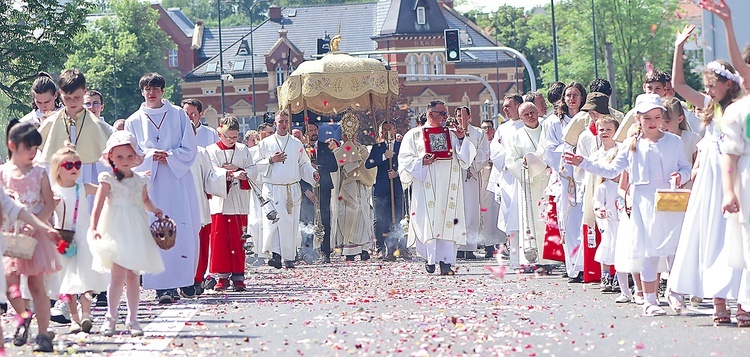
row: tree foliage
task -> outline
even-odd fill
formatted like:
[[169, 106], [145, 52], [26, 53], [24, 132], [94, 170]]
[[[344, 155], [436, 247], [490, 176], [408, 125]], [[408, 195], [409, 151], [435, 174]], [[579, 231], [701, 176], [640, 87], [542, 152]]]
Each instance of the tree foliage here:
[[[138, 109], [143, 100], [138, 85], [139, 78], [148, 72], [157, 72], [165, 76], [167, 83], [165, 90], [165, 98], [170, 98], [174, 101], [180, 99], [179, 75], [177, 71], [167, 68], [165, 54], [174, 47], [168, 36], [157, 24], [159, 14], [146, 3], [136, 0], [109, 0], [109, 8], [112, 13], [101, 17], [89, 24], [88, 31], [81, 33], [75, 37], [73, 51], [65, 64], [67, 68], [78, 68], [86, 75], [88, 88], [98, 90], [103, 93], [105, 105], [104, 116], [111, 122], [119, 117], [126, 117]], [[116, 99], [115, 96], [115, 75], [116, 77]]]
[[84, 0], [75, 0], [62, 4], [57, 0], [36, 0], [16, 1], [0, 0], [0, 89], [9, 101], [8, 108], [16, 116], [31, 109], [31, 101], [29, 97], [29, 89], [33, 80], [39, 71], [55, 72], [61, 68], [73, 43], [72, 38], [85, 30], [85, 18], [93, 6]]

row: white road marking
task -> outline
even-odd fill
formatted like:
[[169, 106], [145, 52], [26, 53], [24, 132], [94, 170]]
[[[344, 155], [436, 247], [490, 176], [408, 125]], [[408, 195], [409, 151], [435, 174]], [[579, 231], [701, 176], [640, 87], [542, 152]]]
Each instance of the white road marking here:
[[201, 309], [201, 304], [188, 304], [184, 305], [174, 305], [168, 308], [150, 323], [143, 328], [145, 337], [131, 337], [124, 341], [124, 344], [114, 353], [110, 356], [133, 356], [136, 352], [138, 356], [161, 355], [169, 346], [172, 341], [185, 328], [185, 323], [190, 321]]

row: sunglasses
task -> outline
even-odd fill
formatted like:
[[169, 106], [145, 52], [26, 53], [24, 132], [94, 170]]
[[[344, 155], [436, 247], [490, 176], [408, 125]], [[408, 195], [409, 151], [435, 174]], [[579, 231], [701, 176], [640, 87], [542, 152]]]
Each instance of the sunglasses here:
[[436, 113], [442, 116], [443, 117], [447, 116], [447, 111], [431, 111], [431, 113]]
[[80, 170], [82, 166], [82, 162], [80, 160], [73, 162], [67, 161], [60, 164], [61, 167], [67, 170], [71, 170], [74, 168], [78, 170]]

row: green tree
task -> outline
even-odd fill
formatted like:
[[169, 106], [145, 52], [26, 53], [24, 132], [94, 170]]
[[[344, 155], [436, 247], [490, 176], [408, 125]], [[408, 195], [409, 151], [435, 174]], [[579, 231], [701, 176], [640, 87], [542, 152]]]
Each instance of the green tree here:
[[39, 71], [55, 72], [60, 69], [67, 57], [67, 52], [72, 46], [72, 38], [85, 30], [84, 21], [92, 5], [84, 0], [75, 0], [62, 4], [57, 0], [28, 0], [23, 2], [5, 0], [0, 2], [0, 90], [7, 99], [7, 108], [14, 115], [19, 115], [30, 110], [29, 87]]
[[[167, 83], [165, 90], [165, 97], [173, 101], [179, 100], [181, 93], [179, 85], [180, 78], [178, 72], [167, 68], [165, 60], [166, 53], [174, 47], [167, 34], [161, 30], [157, 23], [159, 14], [146, 3], [136, 0], [111, 0], [109, 4], [112, 13], [104, 16], [89, 24], [89, 31], [81, 33], [74, 38], [73, 52], [65, 64], [67, 68], [79, 68], [86, 76], [88, 89], [98, 89], [104, 96], [105, 108], [104, 115], [110, 123], [120, 117], [126, 117], [138, 109], [143, 100], [138, 85], [139, 78], [148, 72], [157, 72], [165, 76]], [[116, 99], [115, 96], [115, 76], [116, 78]]]

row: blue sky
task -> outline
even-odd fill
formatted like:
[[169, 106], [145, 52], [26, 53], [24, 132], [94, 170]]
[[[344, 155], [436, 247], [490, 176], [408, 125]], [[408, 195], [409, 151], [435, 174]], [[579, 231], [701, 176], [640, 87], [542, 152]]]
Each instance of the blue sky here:
[[547, 4], [551, 1], [547, 0], [463, 0], [464, 5], [456, 5], [457, 9], [461, 11], [465, 11], [476, 8], [480, 8], [484, 7], [485, 10], [495, 10], [501, 5], [505, 4], [517, 7], [523, 6], [527, 9], [533, 8], [534, 6]]

